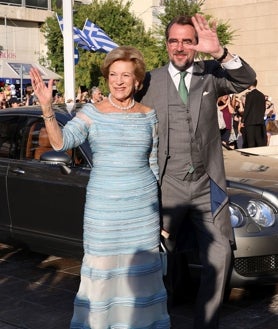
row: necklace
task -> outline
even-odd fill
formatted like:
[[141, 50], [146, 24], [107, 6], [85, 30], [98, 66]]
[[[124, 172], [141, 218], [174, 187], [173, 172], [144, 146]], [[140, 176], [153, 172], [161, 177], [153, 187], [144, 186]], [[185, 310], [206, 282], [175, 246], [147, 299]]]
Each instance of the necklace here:
[[134, 107], [135, 103], [134, 98], [132, 100], [131, 104], [125, 107], [118, 105], [113, 102], [111, 98], [111, 94], [108, 95], [108, 100], [111, 105], [116, 108], [120, 110], [127, 111]]

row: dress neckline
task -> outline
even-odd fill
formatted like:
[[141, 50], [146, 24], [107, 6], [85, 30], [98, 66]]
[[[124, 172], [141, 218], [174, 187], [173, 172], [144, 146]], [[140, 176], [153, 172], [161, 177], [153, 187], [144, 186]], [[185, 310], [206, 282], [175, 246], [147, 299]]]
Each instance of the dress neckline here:
[[145, 112], [131, 112], [127, 111], [117, 112], [104, 112], [99, 110], [94, 104], [90, 104], [90, 106], [92, 106], [95, 112], [96, 112], [103, 115], [124, 115], [126, 117], [133, 115], [146, 116], [147, 116], [154, 113], [156, 111], [153, 109], [149, 110], [151, 111]]

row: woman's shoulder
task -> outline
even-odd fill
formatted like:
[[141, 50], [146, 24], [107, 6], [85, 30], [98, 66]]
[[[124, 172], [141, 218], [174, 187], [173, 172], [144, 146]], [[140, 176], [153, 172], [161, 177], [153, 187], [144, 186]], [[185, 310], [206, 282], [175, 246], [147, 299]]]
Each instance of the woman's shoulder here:
[[146, 114], [149, 114], [154, 112], [154, 109], [151, 108], [141, 103], [137, 103], [138, 112]]
[[149, 107], [140, 103], [139, 102], [138, 108], [139, 108], [137, 113], [139, 113], [145, 117], [148, 121], [152, 123], [152, 124], [157, 123], [158, 119], [157, 118], [157, 114], [155, 110], [155, 109]]
[[90, 116], [93, 116], [96, 112], [97, 114], [98, 110], [96, 106], [94, 105], [96, 104], [90, 103], [84, 103], [84, 104], [79, 111], [85, 113]]

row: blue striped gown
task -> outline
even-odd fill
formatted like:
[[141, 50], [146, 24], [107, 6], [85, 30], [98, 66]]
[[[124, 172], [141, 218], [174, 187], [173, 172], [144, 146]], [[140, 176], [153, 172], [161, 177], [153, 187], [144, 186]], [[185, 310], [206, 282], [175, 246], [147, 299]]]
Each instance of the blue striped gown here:
[[170, 329], [166, 303], [167, 297], [162, 278], [162, 265], [158, 248], [159, 244], [159, 213], [157, 183], [158, 172], [157, 161], [157, 118], [154, 110], [147, 113], [124, 113], [120, 112], [106, 113], [100, 112], [92, 104], [88, 104], [63, 128], [64, 150], [80, 145], [87, 137], [93, 154], [93, 166], [87, 188], [84, 216], [84, 256], [81, 268], [81, 280], [79, 289], [74, 302], [74, 312], [71, 324], [72, 329]]

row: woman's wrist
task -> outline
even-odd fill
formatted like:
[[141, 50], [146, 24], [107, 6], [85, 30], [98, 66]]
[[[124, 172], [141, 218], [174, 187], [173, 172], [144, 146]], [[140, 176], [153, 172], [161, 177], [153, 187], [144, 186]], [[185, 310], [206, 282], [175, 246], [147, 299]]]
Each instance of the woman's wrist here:
[[53, 115], [54, 113], [51, 105], [41, 105], [41, 107], [43, 114], [44, 117], [48, 117]]

